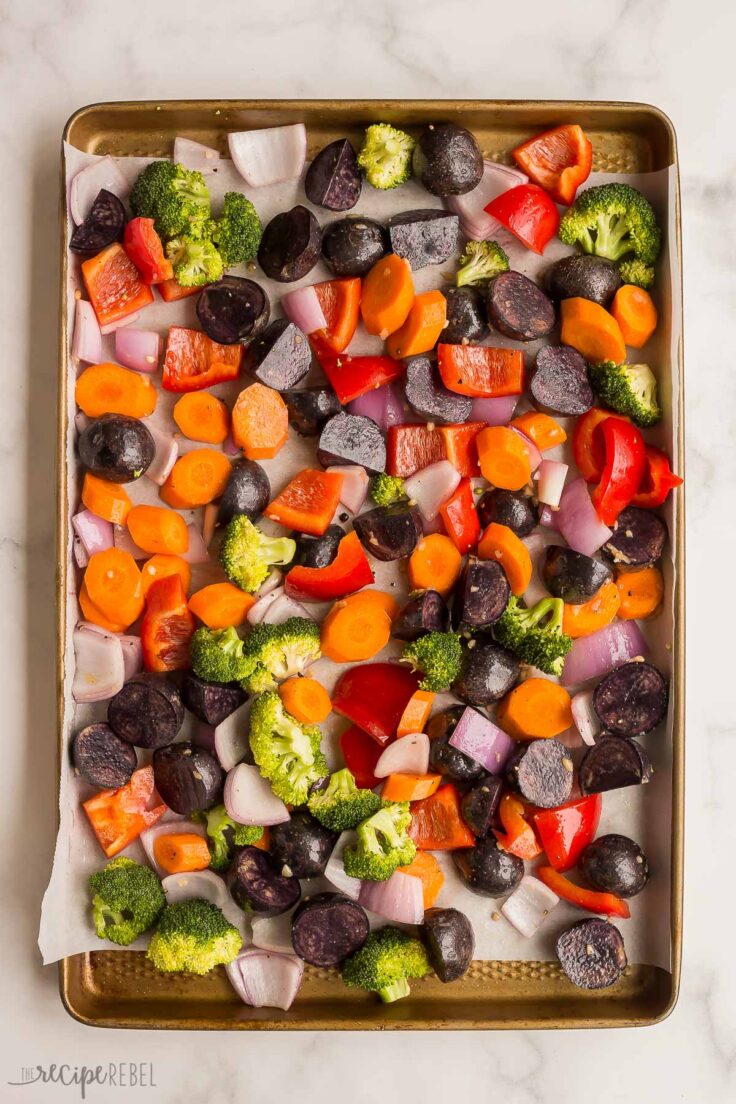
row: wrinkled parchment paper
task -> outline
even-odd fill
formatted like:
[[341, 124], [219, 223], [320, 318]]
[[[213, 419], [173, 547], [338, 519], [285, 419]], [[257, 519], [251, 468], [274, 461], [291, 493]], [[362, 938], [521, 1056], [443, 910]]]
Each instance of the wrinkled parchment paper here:
[[[650, 785], [605, 794], [600, 832], [617, 831], [631, 836], [641, 844], [649, 857], [652, 874], [647, 890], [631, 902], [632, 919], [620, 922], [630, 962], [670, 967], [671, 715], [667, 724], [643, 739], [656, 769]], [[45, 964], [82, 951], [117, 948], [97, 939], [91, 924], [86, 885], [88, 876], [106, 861], [79, 804], [94, 791], [76, 776], [66, 755], [63, 760], [60, 784], [60, 823], [51, 879], [42, 905], [39, 944]], [[675, 251], [675, 169], [650, 174], [620, 176], [593, 173], [588, 184], [622, 179], [640, 188], [653, 203], [666, 233], [655, 294], [662, 319], [654, 340], [636, 359], [649, 361], [658, 376], [665, 415], [653, 438], [667, 449], [677, 437], [677, 351], [681, 336], [680, 292]], [[525, 939], [499, 913], [501, 902], [472, 894], [459, 880], [449, 855], [439, 857], [446, 879], [437, 904], [456, 906], [467, 914], [474, 926], [478, 959], [542, 960], [554, 958], [554, 941], [560, 930], [584, 914], [561, 902], [533, 939]], [[76, 596], [79, 572], [73, 565], [71, 524], [67, 531], [68, 581], [63, 730], [65, 748], [75, 730], [106, 717], [106, 703], [75, 707], [70, 694], [74, 663], [71, 634], [79, 613]], [[229, 190], [243, 191], [254, 202], [264, 224], [276, 214], [306, 200], [299, 181], [261, 189], [249, 189], [227, 159], [208, 180], [215, 213], [222, 195]], [[414, 181], [394, 191], [380, 194], [366, 185], [356, 212], [384, 220], [399, 210], [442, 206]], [[316, 442], [293, 433], [277, 458], [264, 462], [275, 494], [295, 471], [313, 462]], [[672, 564], [667, 563], [667, 598], [661, 617], [643, 628], [651, 644], [651, 659], [666, 671], [671, 671], [672, 607]], [[132, 325], [165, 333], [171, 324], [197, 325], [193, 298], [169, 305], [158, 299]], [[540, 259], [507, 235], [502, 241], [513, 267], [534, 278], [568, 250], [555, 239]], [[77, 367], [70, 359], [66, 400], [68, 415], [67, 453], [70, 515], [80, 508], [74, 458], [74, 383]], [[407, 593], [403, 567], [375, 562], [376, 586], [389, 588], [400, 602]], [[455, 269], [451, 260], [444, 266], [428, 267], [413, 274], [418, 292], [444, 285], [443, 271]], [[347, 723], [334, 715], [324, 726], [327, 759], [336, 762], [337, 737]], [[174, 429], [170, 413], [177, 396], [161, 391], [152, 422]], [[95, 157], [66, 145], [66, 183]], [[279, 295], [298, 285], [275, 285], [258, 270], [254, 275], [271, 296], [272, 318], [280, 316]], [[158, 488], [144, 478], [127, 487], [134, 501], [158, 502]], [[67, 304], [71, 337], [75, 291], [81, 286], [77, 260], [70, 263]], [[193, 589], [221, 577], [215, 560], [193, 570]], [[342, 669], [323, 659], [310, 669], [330, 689]], [[349, 351], [356, 353], [378, 351], [380, 342], [359, 329]], [[131, 184], [147, 159], [121, 158], [118, 166]], [[212, 389], [231, 402], [247, 381]], [[577, 764], [583, 753], [575, 731], [565, 735]], [[321, 263], [301, 283], [310, 284], [331, 276]], [[104, 338], [104, 359], [114, 360], [114, 335]], [[402, 645], [392, 642], [377, 659], [397, 655]], [[314, 208], [321, 225], [339, 216]], [[437, 698], [435, 710], [446, 708], [453, 699], [446, 694]], [[135, 843], [125, 853], [142, 860], [141, 846]], [[513, 344], [494, 332], [489, 344]], [[532, 364], [536, 345], [525, 349], [528, 364]], [[145, 947], [148, 938], [141, 938], [133, 948]], [[197, 512], [187, 512], [187, 520], [197, 520]], [[190, 731], [189, 716], [182, 735]]]

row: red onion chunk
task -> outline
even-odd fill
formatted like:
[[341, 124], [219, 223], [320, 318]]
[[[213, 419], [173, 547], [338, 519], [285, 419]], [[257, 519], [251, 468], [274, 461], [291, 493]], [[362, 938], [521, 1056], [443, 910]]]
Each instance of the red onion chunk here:
[[109, 323], [100, 327], [101, 333], [104, 336], [111, 334], [124, 327], [128, 326], [134, 322], [139, 318], [141, 312], [137, 311], [125, 317]]
[[543, 459], [538, 470], [538, 489], [537, 496], [540, 503], [558, 508], [563, 491], [568, 470], [568, 465], [559, 461], [548, 459]]
[[408, 420], [401, 391], [393, 382], [367, 392], [352, 401], [347, 405], [348, 412], [355, 415], [368, 417], [378, 425], [384, 433], [392, 426], [405, 424]]
[[87, 427], [91, 421], [83, 412], [79, 411], [74, 415], [74, 425], [77, 432], [81, 434]]
[[602, 727], [593, 707], [593, 690], [585, 690], [579, 692], [572, 697], [571, 704], [572, 713], [576, 728], [584, 744], [592, 747]]
[[517, 395], [498, 397], [478, 397], [473, 400], [469, 421], [484, 422], [489, 426], [507, 426], [512, 419], [519, 399]]
[[85, 548], [83, 543], [79, 537], [75, 535], [73, 539], [73, 553], [75, 564], [82, 569], [87, 567], [89, 563], [89, 556]]
[[249, 609], [246, 616], [247, 620], [251, 625], [260, 624], [263, 620], [270, 606], [280, 597], [284, 595], [284, 588], [281, 586], [258, 597], [256, 601]]
[[208, 550], [201, 531], [195, 524], [191, 524], [187, 526], [189, 536], [189, 543], [187, 551], [182, 554], [182, 558], [191, 565], [197, 565], [209, 562], [210, 558]]
[[487, 718], [471, 707], [466, 707], [449, 741], [450, 745], [466, 754], [490, 773], [499, 774], [503, 769], [515, 746], [514, 740]]
[[557, 528], [571, 549], [585, 555], [591, 556], [612, 536], [612, 531], [601, 522], [592, 503], [585, 481], [581, 476], [566, 485], [561, 498], [559, 509], [556, 516]]
[[294, 909], [285, 913], [268, 917], [256, 917], [251, 923], [253, 945], [260, 949], [277, 953], [293, 955], [294, 951], [291, 936], [292, 920]]
[[89, 301], [78, 299], [75, 302], [74, 327], [72, 345], [72, 356], [81, 361], [91, 364], [97, 364], [102, 362], [102, 335], [93, 306]]
[[116, 360], [122, 365], [130, 369], [145, 373], [153, 373], [157, 371], [162, 348], [162, 341], [160, 336], [156, 331], [126, 328], [115, 331], [115, 350]]
[[326, 328], [327, 323], [315, 286], [309, 285], [287, 293], [281, 297], [281, 305], [285, 315], [292, 322], [305, 334], [309, 335], [318, 330]]
[[559, 897], [536, 877], [525, 875], [517, 887], [501, 906], [501, 914], [526, 938], [531, 938], [536, 932], [559, 902]]
[[369, 485], [369, 477], [365, 469], [359, 465], [331, 466], [326, 471], [342, 475], [343, 479], [340, 495], [340, 502], [353, 514], [359, 513], [366, 499]]
[[428, 521], [425, 517], [421, 517], [423, 534], [426, 536], [436, 533], [445, 534], [445, 528], [442, 517], [439, 513], [434, 519]]
[[85, 509], [72, 517], [72, 525], [86, 552], [90, 556], [96, 553], [113, 547], [114, 542], [113, 535], [113, 527], [110, 522], [97, 516], [89, 510]]
[[204, 507], [202, 525], [202, 538], [206, 547], [208, 548], [213, 539], [217, 523], [219, 508], [218, 503], [209, 503]]
[[513, 430], [522, 440], [527, 449], [529, 457], [532, 472], [535, 472], [539, 467], [542, 461], [541, 453], [537, 447], [531, 439], [515, 428]]
[[137, 561], [148, 558], [150, 554], [139, 547], [133, 540], [126, 526], [114, 525], [113, 530], [114, 547], [122, 551], [128, 552]]
[[416, 924], [422, 923], [424, 914], [423, 895], [423, 888], [421, 880], [414, 876], [396, 870], [388, 880], [379, 882], [363, 881], [361, 888], [358, 903], [367, 909], [386, 919], [397, 923]]
[[230, 432], [228, 434], [222, 446], [223, 451], [227, 456], [234, 457], [239, 456], [241, 452], [240, 448], [235, 443]]
[[179, 452], [178, 443], [174, 434], [162, 430], [153, 425], [149, 420], [144, 422], [153, 436], [155, 447], [154, 457], [145, 474], [148, 479], [159, 486], [163, 486], [175, 463]]
[[531, 580], [524, 593], [524, 600], [528, 607], [534, 605], [540, 600], [551, 596], [542, 578], [540, 570], [540, 557], [547, 543], [543, 534], [536, 530], [528, 537], [523, 539], [523, 543], [528, 549], [532, 562], [533, 569]]
[[324, 876], [334, 887], [352, 900], [358, 900], [362, 885], [361, 880], [346, 874], [344, 867], [343, 856], [345, 849], [356, 842], [356, 833], [352, 831], [345, 831], [339, 837], [329, 859], [324, 872]]
[[393, 741], [383, 751], [377, 762], [373, 772], [376, 778], [384, 778], [393, 773], [404, 773], [427, 774], [429, 765], [429, 737], [424, 733], [411, 733]]
[[205, 826], [183, 818], [178, 818], [159, 822], [143, 831], [140, 836], [140, 840], [149, 863], [160, 878], [164, 877], [167, 873], [156, 861], [154, 855], [154, 844], [157, 837], [165, 835], [195, 834], [206, 840], [206, 831]]
[[269, 1007], [289, 1010], [299, 990], [305, 965], [297, 956], [278, 953], [251, 947], [240, 953], [237, 959], [226, 966], [227, 975], [234, 988], [245, 1004], [256, 1008]]
[[289, 821], [289, 813], [285, 805], [273, 792], [268, 782], [261, 777], [257, 767], [244, 763], [240, 763], [227, 773], [224, 790], [224, 803], [229, 816], [239, 823], [248, 825], [269, 826]]
[[646, 642], [636, 622], [632, 620], [616, 621], [588, 636], [576, 639], [566, 658], [561, 681], [566, 686], [570, 686], [603, 676], [613, 669], [637, 657], [644, 656], [647, 650]]
[[454, 195], [445, 197], [445, 203], [448, 209], [459, 216], [471, 232], [468, 236], [476, 240], [486, 240], [496, 235], [498, 225], [495, 219], [484, 211], [485, 206], [500, 194], [517, 185], [528, 182], [528, 177], [518, 169], [485, 160], [482, 178], [476, 187], [463, 195]]
[[431, 522], [438, 516], [440, 508], [450, 497], [458, 486], [461, 477], [456, 468], [447, 460], [442, 460], [429, 465], [406, 480], [405, 491], [410, 501], [415, 503], [424, 519]]
[[557, 516], [557, 510], [554, 510], [550, 505], [543, 505], [539, 515], [539, 525], [558, 531]]
[[111, 156], [107, 155], [97, 158], [74, 176], [70, 186], [70, 214], [76, 226], [82, 224], [90, 213], [95, 200], [101, 189], [109, 191], [122, 200], [128, 195], [129, 187], [121, 171]]
[[214, 729], [213, 743], [215, 755], [224, 771], [228, 772], [243, 760], [248, 751], [249, 745], [248, 740], [250, 703], [245, 703], [218, 725]]
[[73, 644], [75, 656], [75, 672], [71, 690], [74, 701], [78, 703], [89, 703], [107, 700], [112, 697], [122, 689], [125, 677], [123, 655], [119, 637], [114, 634], [103, 631], [93, 631], [86, 625], [80, 624], [75, 627], [73, 634]]
[[306, 161], [307, 147], [307, 137], [304, 123], [230, 133], [228, 137], [229, 151], [235, 167], [249, 185], [259, 187], [295, 179], [301, 175]]
[[121, 635], [119, 639], [123, 654], [124, 670], [124, 677], [126, 682], [131, 678], [143, 670], [143, 662], [142, 643], [140, 637], [129, 635]]
[[174, 141], [173, 154], [173, 161], [191, 170], [198, 171], [205, 175], [211, 174], [217, 170], [220, 159], [219, 151], [203, 144], [181, 136], [177, 136]]
[[262, 623], [276, 625], [281, 624], [290, 618], [295, 617], [314, 619], [307, 609], [298, 602], [290, 598], [285, 592], [278, 595], [274, 601], [267, 606], [262, 619]]

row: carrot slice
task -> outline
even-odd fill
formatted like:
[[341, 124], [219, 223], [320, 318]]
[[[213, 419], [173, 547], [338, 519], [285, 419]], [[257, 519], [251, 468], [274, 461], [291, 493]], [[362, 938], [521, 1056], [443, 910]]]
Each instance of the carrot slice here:
[[509, 735], [519, 740], [528, 740], [542, 738], [553, 738], [572, 726], [573, 722], [570, 695], [562, 686], [545, 678], [533, 677], [524, 681], [507, 694], [497, 707], [496, 718], [499, 724]]
[[124, 525], [132, 506], [132, 501], [123, 487], [119, 484], [113, 483], [87, 472], [84, 478], [81, 498], [83, 505], [95, 515], [114, 524]]
[[383, 340], [397, 330], [404, 324], [411, 309], [414, 298], [414, 290], [411, 268], [407, 260], [394, 254], [388, 254], [375, 263], [363, 280], [361, 312], [365, 329], [371, 334], [378, 334]]
[[146, 505], [133, 506], [129, 514], [127, 523], [130, 535], [137, 546], [147, 552], [154, 553], [167, 553], [177, 555], [187, 552], [189, 545], [189, 536], [186, 524], [181, 515], [172, 510], [161, 507]]
[[322, 535], [328, 527], [338, 507], [344, 476], [340, 473], [309, 469], [305, 469], [296, 475], [268, 506], [264, 512], [266, 516], [286, 527], [317, 536]]
[[601, 306], [593, 301], [579, 297], [562, 300], [560, 304], [561, 324], [560, 342], [574, 347], [588, 362], [612, 361], [616, 364], [622, 363], [626, 357], [626, 347], [620, 327], [616, 319]]
[[346, 597], [342, 601], [351, 603], [364, 602], [371, 605], [377, 610], [381, 610], [387, 614], [393, 622], [396, 618], [400, 609], [399, 604], [393, 596], [386, 592], [372, 588], [368, 588]]
[[115, 242], [95, 256], [84, 261], [81, 266], [82, 278], [100, 326], [105, 326], [127, 317], [153, 302], [154, 297], [151, 288], [143, 283], [137, 269], [119, 242]]
[[103, 363], [88, 366], [78, 377], [75, 387], [75, 401], [86, 416], [95, 418], [107, 413], [119, 414], [137, 418], [143, 418], [153, 413], [157, 399], [156, 389], [149, 378], [113, 363]]
[[169, 874], [173, 874], [203, 870], [210, 866], [211, 857], [206, 839], [194, 833], [165, 834], [161, 833], [154, 839], [153, 848], [154, 858], [157, 864]]
[[516, 428], [532, 441], [541, 452], [564, 443], [567, 438], [566, 432], [562, 426], [548, 414], [535, 411], [529, 411], [515, 418], [510, 422], [510, 426]]
[[617, 575], [616, 584], [620, 601], [618, 616], [623, 619], [645, 619], [654, 615], [661, 605], [664, 593], [664, 582], [661, 570], [654, 565], [637, 570], [621, 572]]
[[371, 600], [363, 601], [340, 600], [336, 602], [322, 623], [321, 634], [321, 650], [326, 657], [337, 663], [356, 662], [371, 659], [386, 646], [390, 639], [392, 622], [388, 613], [377, 603]]
[[638, 349], [645, 345], [657, 328], [658, 314], [651, 297], [647, 291], [637, 286], [624, 284], [615, 294], [611, 307], [611, 314], [618, 323], [626, 345]]
[[433, 795], [437, 790], [443, 779], [440, 774], [421, 774], [395, 773], [387, 777], [380, 794], [384, 800], [395, 802], [422, 800]]
[[434, 855], [427, 851], [418, 851], [411, 864], [397, 868], [400, 873], [421, 879], [423, 889], [423, 906], [425, 911], [435, 905], [438, 896], [444, 882], [444, 876], [437, 860]]
[[608, 581], [602, 585], [598, 592], [585, 603], [577, 605], [565, 604], [563, 616], [563, 632], [574, 638], [588, 636], [609, 624], [618, 612], [621, 600], [619, 591], [614, 581]]
[[437, 429], [444, 442], [447, 460], [454, 466], [461, 476], [469, 478], [480, 475], [476, 437], [487, 425], [483, 422], [470, 422], [466, 423], [438, 426]]
[[224, 491], [231, 472], [231, 463], [223, 453], [212, 449], [204, 448], [194, 450], [182, 456], [177, 460], [160, 492], [160, 498], [176, 509], [188, 509], [206, 505], [215, 499], [220, 497]]
[[220, 444], [226, 439], [229, 431], [229, 413], [227, 405], [219, 399], [205, 391], [185, 393], [176, 403], [171, 415], [182, 433], [189, 439], [205, 443]]
[[533, 570], [532, 561], [528, 548], [518, 536], [507, 526], [495, 522], [488, 525], [478, 544], [477, 554], [480, 559], [497, 560], [505, 571], [513, 594], [520, 595], [524, 593], [530, 584]]
[[258, 382], [244, 389], [239, 395], [232, 412], [232, 433], [235, 444], [242, 449], [247, 459], [267, 459], [275, 457], [288, 438], [288, 410], [284, 401], [278, 392]]
[[518, 491], [528, 483], [531, 477], [531, 465], [528, 451], [521, 436], [513, 430], [503, 426], [486, 427], [476, 438], [480, 468], [483, 476], [496, 487], [512, 491]]
[[409, 579], [413, 590], [433, 589], [445, 596], [449, 594], [458, 578], [462, 564], [462, 558], [453, 541], [448, 537], [441, 534], [430, 534], [419, 541], [409, 560]]
[[362, 283], [359, 277], [328, 281], [315, 285], [315, 291], [327, 324], [326, 328], [317, 331], [310, 336], [314, 343], [323, 345], [335, 352], [343, 352], [348, 346], [355, 332], [359, 320]]
[[127, 628], [140, 616], [144, 608], [141, 575], [137, 565], [131, 554], [114, 547], [92, 555], [85, 571], [84, 581], [89, 599], [109, 621]]
[[125, 632], [126, 626], [113, 622], [106, 618], [98, 608], [92, 602], [90, 598], [84, 581], [82, 581], [79, 594], [79, 605], [85, 620], [102, 628], [109, 632], [116, 633], [121, 633]]
[[157, 285], [158, 290], [162, 298], [166, 302], [175, 302], [193, 295], [201, 293], [202, 288], [200, 286], [190, 287], [182, 287], [173, 276]]
[[422, 732], [429, 717], [435, 696], [433, 692], [417, 690], [412, 696], [406, 706], [399, 722], [396, 735], [400, 738], [408, 734]]
[[178, 555], [163, 553], [156, 553], [143, 566], [141, 570], [143, 593], [145, 599], [152, 584], [160, 579], [177, 574], [181, 578], [183, 590], [187, 592], [191, 584], [191, 569], [188, 563]]
[[285, 710], [298, 721], [304, 724], [319, 724], [326, 720], [332, 710], [332, 706], [328, 693], [322, 684], [312, 677], [304, 677], [297, 676], [288, 679], [279, 685], [279, 691]]
[[247, 613], [255, 601], [254, 597], [228, 582], [221, 582], [206, 586], [193, 594], [188, 601], [189, 608], [209, 629], [224, 629], [232, 626], [236, 627], [245, 623]]
[[402, 326], [391, 335], [387, 342], [387, 351], [395, 360], [421, 354], [432, 350], [437, 342], [447, 321], [447, 300], [440, 290], [432, 290], [416, 296], [406, 320]]

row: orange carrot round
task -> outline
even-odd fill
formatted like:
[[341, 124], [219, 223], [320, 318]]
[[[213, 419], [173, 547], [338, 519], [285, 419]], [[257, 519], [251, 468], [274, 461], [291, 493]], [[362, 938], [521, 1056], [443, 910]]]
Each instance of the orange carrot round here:
[[234, 441], [248, 459], [266, 459], [275, 457], [288, 438], [288, 411], [285, 403], [280, 394], [271, 388], [257, 382], [244, 389], [238, 397], [232, 411], [232, 433]]
[[156, 406], [157, 396], [156, 388], [148, 377], [113, 363], [103, 363], [87, 367], [77, 379], [75, 389], [75, 401], [85, 415], [94, 418], [106, 413], [121, 414], [140, 419], [152, 414]]
[[616, 293], [611, 306], [611, 313], [618, 323], [626, 345], [638, 349], [645, 345], [657, 328], [658, 314], [650, 295], [647, 291], [637, 286], [625, 284]]
[[401, 327], [407, 319], [414, 300], [414, 290], [411, 269], [407, 260], [394, 254], [389, 254], [378, 260], [364, 278], [361, 302], [361, 312], [365, 328], [369, 333], [379, 335], [383, 340]]
[[649, 566], [637, 570], [620, 572], [615, 580], [620, 601], [618, 616], [623, 619], [645, 619], [654, 615], [661, 606], [664, 593], [664, 580], [661, 570], [655, 566]]
[[82, 502], [84, 506], [97, 516], [114, 524], [124, 525], [132, 505], [132, 501], [123, 487], [119, 484], [113, 483], [87, 472], [84, 478], [82, 492]]
[[79, 594], [79, 603], [84, 619], [112, 633], [124, 633], [127, 626], [112, 622], [102, 614], [102, 613], [92, 602], [90, 598], [84, 581], [82, 581]]
[[534, 411], [529, 411], [511, 420], [510, 426], [516, 428], [532, 441], [541, 452], [564, 443], [567, 438], [566, 431], [559, 422], [546, 413]]
[[371, 659], [387, 645], [391, 634], [391, 617], [375, 603], [368, 601], [358, 602], [341, 600], [336, 602], [322, 623], [321, 632], [321, 650], [326, 657], [338, 663], [355, 662]]
[[447, 301], [440, 290], [432, 290], [416, 296], [406, 320], [403, 325], [390, 336], [387, 342], [387, 350], [390, 356], [397, 360], [431, 351], [437, 342], [447, 321]]
[[225, 440], [229, 431], [229, 412], [226, 404], [206, 391], [184, 393], [177, 401], [172, 412], [173, 419], [183, 435], [189, 439], [203, 443], [220, 444]]
[[255, 601], [253, 596], [228, 582], [221, 582], [206, 586], [191, 596], [188, 603], [190, 609], [209, 629], [224, 629], [232, 626], [237, 627], [245, 622], [248, 611]]
[[394, 597], [388, 593], [374, 588], [368, 588], [348, 596], [340, 600], [346, 603], [354, 603], [363, 602], [372, 606], [377, 610], [381, 610], [387, 614], [392, 622], [398, 615], [400, 608], [398, 603]]
[[618, 612], [621, 599], [616, 584], [611, 580], [602, 585], [597, 593], [585, 603], [577, 605], [565, 604], [563, 616], [563, 631], [573, 638], [588, 636], [609, 624]]
[[231, 463], [223, 453], [212, 449], [204, 448], [194, 450], [182, 456], [177, 460], [160, 492], [160, 497], [175, 509], [190, 509], [205, 505], [222, 495], [231, 472]]
[[626, 346], [619, 324], [613, 316], [600, 305], [590, 300], [579, 297], [562, 300], [560, 306], [561, 324], [560, 343], [572, 346], [589, 362], [612, 361], [616, 364], [621, 364], [626, 358]]
[[573, 722], [570, 694], [557, 683], [538, 677], [532, 677], [522, 682], [506, 695], [497, 708], [496, 717], [499, 724], [509, 735], [519, 740], [528, 740], [542, 738], [553, 738], [572, 726]]
[[141, 570], [143, 593], [145, 599], [152, 584], [159, 579], [176, 574], [180, 576], [183, 588], [186, 593], [191, 585], [191, 569], [188, 563], [178, 555], [166, 553], [159, 553], [153, 555], [143, 566]]
[[143, 550], [150, 553], [166, 553], [177, 555], [187, 552], [189, 545], [189, 536], [186, 524], [182, 516], [169, 508], [146, 505], [139, 505], [132, 508], [128, 515], [127, 523], [129, 532], [136, 545]]
[[435, 696], [433, 692], [418, 689], [412, 696], [404, 709], [397, 728], [396, 734], [397, 738], [414, 733], [422, 732], [429, 717]]
[[450, 593], [460, 573], [462, 562], [462, 557], [452, 540], [443, 534], [430, 534], [420, 540], [410, 557], [408, 567], [410, 583], [413, 590], [434, 589], [444, 596]]
[[111, 622], [126, 628], [140, 616], [144, 607], [141, 574], [131, 554], [113, 547], [92, 555], [85, 571], [84, 582], [90, 602]]
[[211, 857], [206, 839], [194, 833], [166, 834], [162, 833], [154, 839], [153, 848], [154, 858], [157, 864], [169, 874], [174, 874], [204, 870], [209, 866]]
[[332, 710], [332, 706], [328, 693], [322, 684], [312, 677], [305, 677], [298, 676], [287, 679], [279, 685], [279, 692], [285, 710], [299, 722], [305, 724], [319, 724], [326, 720]]
[[525, 592], [531, 581], [533, 567], [529, 550], [520, 538], [507, 526], [495, 522], [488, 525], [482, 536], [477, 548], [477, 554], [480, 559], [494, 559], [500, 563], [506, 574], [513, 594], [520, 595]]
[[513, 491], [518, 491], [528, 483], [531, 477], [531, 464], [528, 450], [521, 436], [508, 427], [494, 426], [482, 430], [475, 438], [481, 472], [484, 477], [497, 488]]

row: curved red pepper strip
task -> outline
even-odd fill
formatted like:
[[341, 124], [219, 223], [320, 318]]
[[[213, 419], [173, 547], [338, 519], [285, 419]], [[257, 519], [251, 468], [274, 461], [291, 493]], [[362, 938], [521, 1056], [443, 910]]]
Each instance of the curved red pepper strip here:
[[642, 434], [635, 426], [618, 418], [608, 418], [600, 424], [599, 430], [603, 439], [605, 454], [605, 462], [601, 478], [592, 495], [592, 501], [601, 520], [607, 526], [614, 525], [620, 513], [633, 499], [641, 482], [645, 467], [645, 448]]

